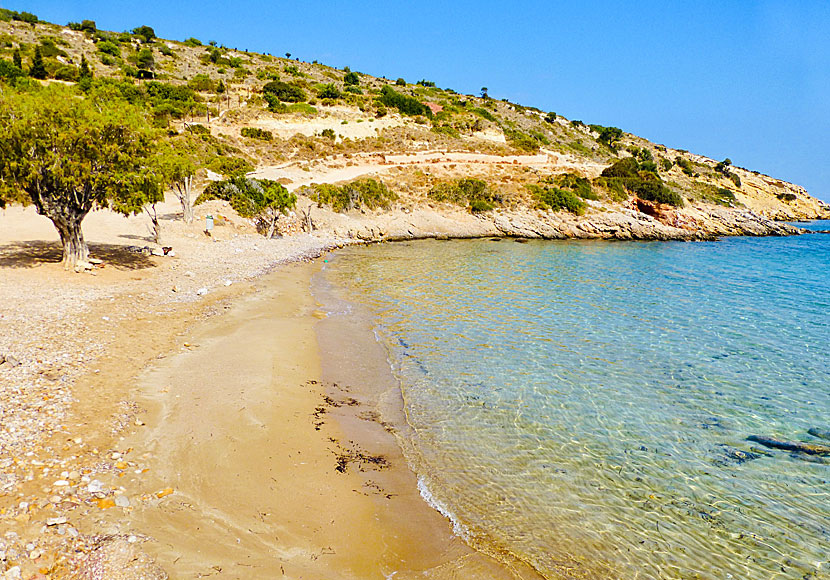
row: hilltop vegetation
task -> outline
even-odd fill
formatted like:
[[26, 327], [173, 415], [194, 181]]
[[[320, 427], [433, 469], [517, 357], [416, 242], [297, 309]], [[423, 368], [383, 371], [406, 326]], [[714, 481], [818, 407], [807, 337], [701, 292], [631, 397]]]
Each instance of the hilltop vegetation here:
[[[407, 192], [381, 181], [359, 180], [349, 185], [303, 188], [298, 192], [335, 211], [390, 208], [407, 194], [426, 203], [451, 204], [479, 214], [502, 208], [569, 212], [580, 215], [636, 200], [635, 209], [643, 203], [672, 208], [709, 204], [736, 207], [763, 198], [762, 206], [783, 215], [799, 215], [809, 198], [788, 185], [733, 166], [729, 159], [718, 162], [648, 142], [618, 128], [567, 120], [559, 114], [491, 98], [485, 86], [478, 95], [462, 94], [424, 79], [414, 83], [387, 79], [285, 56], [253, 53], [191, 38], [181, 41], [159, 39], [151, 26], [143, 24], [123, 33], [100, 30], [92, 19], [61, 26], [40, 21], [36, 15], [2, 9], [0, 13], [0, 80], [5, 86], [0, 102], [4, 126], [20, 139], [6, 144], [8, 159], [23, 160], [25, 146], [45, 153], [25, 162], [46, 164], [57, 152], [48, 152], [46, 127], [66, 141], [60, 154], [69, 159], [81, 145], [76, 136], [109, 121], [121, 131], [110, 146], [134, 144], [137, 135], [145, 135], [141, 150], [132, 150], [137, 164], [126, 176], [100, 168], [68, 178], [69, 163], [49, 178], [53, 210], [34, 191], [45, 183], [29, 183], [20, 165], [8, 164], [2, 169], [2, 201], [35, 203], [44, 215], [73, 213], [79, 220], [96, 206], [134, 212], [157, 199], [162, 189], [171, 189], [181, 202], [184, 221], [192, 220], [193, 177], [209, 169], [225, 177], [238, 191], [227, 199], [238, 201], [239, 191], [255, 191], [236, 180], [255, 168], [288, 161], [324, 159], [363, 152], [400, 153], [428, 150], [462, 151], [501, 156], [543, 154], [566, 164], [568, 169], [548, 172], [518, 167], [492, 182], [484, 175], [462, 175], [436, 184], [433, 179], [413, 180]], [[18, 112], [50, 101], [63, 103], [40, 122], [32, 116], [25, 127], [16, 121]], [[310, 134], [279, 135], [270, 128], [288, 125], [300, 127], [317, 123], [328, 124]], [[85, 257], [81, 234], [71, 234], [81, 250], [64, 254], [68, 263]], [[129, 195], [104, 184], [112, 178], [129, 183]], [[350, 123], [374, 124], [378, 130], [361, 132], [344, 126]], [[73, 113], [67, 103], [84, 103]], [[122, 112], [130, 122], [116, 120]]]

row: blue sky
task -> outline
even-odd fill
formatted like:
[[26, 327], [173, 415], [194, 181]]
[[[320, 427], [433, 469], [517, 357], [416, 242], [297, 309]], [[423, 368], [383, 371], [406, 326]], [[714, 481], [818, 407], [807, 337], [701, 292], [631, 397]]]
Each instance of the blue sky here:
[[28, 11], [57, 24], [93, 18], [100, 28], [121, 31], [147, 23], [163, 38], [182, 39], [191, 36], [236, 48], [294, 56], [376, 75], [417, 81], [423, 78], [464, 93], [477, 93], [485, 85], [493, 96], [553, 111], [572, 119], [615, 126], [660, 143], [721, 159], [729, 156], [734, 163], [803, 185], [814, 195], [830, 202], [830, 167], [827, 142], [830, 132], [830, 1], [764, 0], [599, 2], [423, 0], [419, 2], [327, 2], [316, 0], [293, 2], [188, 0], [144, 1], [0, 0], [0, 7]]

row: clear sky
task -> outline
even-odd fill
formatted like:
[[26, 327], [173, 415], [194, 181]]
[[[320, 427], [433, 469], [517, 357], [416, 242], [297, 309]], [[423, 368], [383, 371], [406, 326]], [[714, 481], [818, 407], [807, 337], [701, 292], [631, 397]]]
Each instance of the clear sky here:
[[0, 7], [33, 12], [45, 20], [61, 24], [84, 19], [95, 20], [99, 28], [120, 31], [147, 24], [161, 37], [181, 40], [191, 36], [231, 47], [281, 55], [287, 52], [306, 61], [317, 60], [325, 64], [413, 82], [423, 78], [464, 93], [477, 93], [485, 85], [491, 95], [592, 123], [613, 125], [660, 143], [721, 159], [729, 156], [736, 164], [803, 185], [814, 195], [830, 202], [830, 2], [825, 0], [615, 1], [502, 1], [484, 0], [356, 1], [144, 0], [138, 1], [0, 0]]

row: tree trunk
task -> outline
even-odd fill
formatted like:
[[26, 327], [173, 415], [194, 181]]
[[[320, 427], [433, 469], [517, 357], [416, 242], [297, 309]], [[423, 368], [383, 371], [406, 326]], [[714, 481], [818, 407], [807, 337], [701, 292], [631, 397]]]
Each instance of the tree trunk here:
[[66, 270], [76, 270], [79, 262], [86, 262], [89, 256], [88, 247], [84, 239], [81, 226], [81, 223], [86, 213], [65, 215], [65, 214], [46, 216], [51, 219], [57, 230], [60, 236], [63, 250], [63, 255], [62, 264]]
[[193, 175], [184, 178], [176, 184], [176, 194], [182, 206], [183, 214], [183, 220], [187, 223], [192, 223], [194, 220], [194, 214], [191, 196], [192, 189]]

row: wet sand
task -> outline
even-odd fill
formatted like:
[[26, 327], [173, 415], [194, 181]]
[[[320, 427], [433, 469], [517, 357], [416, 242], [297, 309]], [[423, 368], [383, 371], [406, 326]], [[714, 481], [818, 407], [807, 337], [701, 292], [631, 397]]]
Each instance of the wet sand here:
[[[435, 577], [503, 578], [534, 577], [530, 570], [503, 564], [470, 548], [452, 533], [450, 522], [425, 503], [390, 431], [394, 429], [378, 411], [379, 402], [390, 412], [395, 406], [391, 376], [383, 383], [383, 350], [367, 333], [353, 333], [354, 328], [320, 328], [321, 313], [310, 291], [310, 281], [320, 264], [294, 264], [258, 280], [255, 291], [232, 302], [224, 314], [200, 322], [184, 339], [176, 353], [156, 361], [138, 378], [133, 397], [150, 412], [141, 417], [145, 424], [122, 443], [140, 465], [120, 482], [133, 501], [126, 513], [105, 510], [101, 518], [123, 531], [128, 527], [145, 548], [173, 578], [396, 578]], [[326, 359], [321, 359], [318, 333]]]

